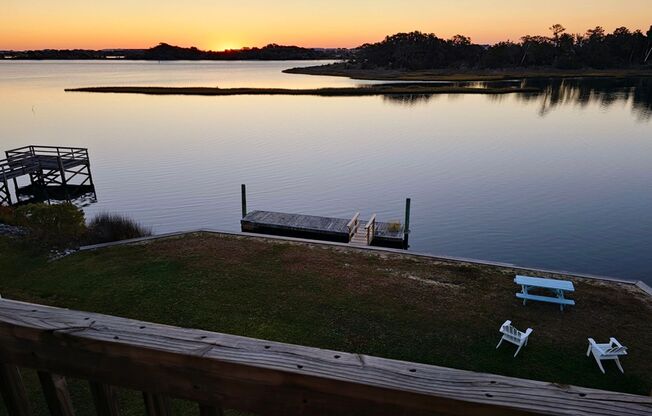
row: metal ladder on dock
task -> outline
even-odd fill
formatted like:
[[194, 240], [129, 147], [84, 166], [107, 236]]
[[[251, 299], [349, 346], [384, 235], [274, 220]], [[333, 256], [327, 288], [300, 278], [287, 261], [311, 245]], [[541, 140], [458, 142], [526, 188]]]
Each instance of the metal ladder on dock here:
[[376, 229], [376, 214], [373, 214], [371, 218], [364, 227], [360, 227], [360, 221], [359, 217], [360, 213], [358, 211], [347, 225], [349, 232], [349, 244], [356, 246], [370, 246], [373, 240]]

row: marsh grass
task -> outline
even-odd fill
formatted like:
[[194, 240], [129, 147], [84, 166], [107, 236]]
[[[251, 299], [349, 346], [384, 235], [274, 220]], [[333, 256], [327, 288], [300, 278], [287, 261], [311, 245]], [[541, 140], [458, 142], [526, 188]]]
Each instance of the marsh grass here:
[[94, 244], [144, 237], [152, 235], [152, 230], [123, 215], [108, 213], [101, 213], [88, 223], [87, 238], [87, 243]]

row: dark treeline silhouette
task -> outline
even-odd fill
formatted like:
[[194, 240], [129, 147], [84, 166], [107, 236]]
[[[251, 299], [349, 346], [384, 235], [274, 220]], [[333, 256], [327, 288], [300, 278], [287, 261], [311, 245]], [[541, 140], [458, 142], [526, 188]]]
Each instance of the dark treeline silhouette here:
[[131, 60], [302, 60], [325, 59], [342, 59], [350, 57], [349, 51], [345, 49], [318, 49], [270, 44], [261, 48], [256, 47], [222, 51], [204, 51], [194, 47], [187, 48], [170, 45], [166, 43], [162, 43], [150, 49], [122, 49], [100, 50], [54, 50], [12, 51], [0, 52], [0, 57], [16, 59], [76, 59], [98, 59], [119, 58]]
[[551, 36], [523, 36], [519, 42], [505, 41], [489, 46], [473, 44], [470, 38], [459, 34], [448, 40], [439, 38], [435, 35], [418, 32], [400, 33], [387, 37], [381, 42], [362, 45], [350, 61], [365, 69], [380, 68], [410, 70], [452, 68], [491, 68], [542, 67], [546, 66], [564, 69], [595, 68], [622, 68], [652, 63], [652, 25], [645, 35], [641, 30], [631, 31], [623, 26], [608, 35], [602, 27], [591, 28], [584, 34], [569, 34], [562, 25], [556, 24], [551, 27]]

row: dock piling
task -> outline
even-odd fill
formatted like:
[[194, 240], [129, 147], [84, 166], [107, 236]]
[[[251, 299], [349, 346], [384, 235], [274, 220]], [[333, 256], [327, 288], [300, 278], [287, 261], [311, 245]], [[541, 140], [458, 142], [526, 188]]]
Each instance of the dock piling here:
[[241, 200], [242, 214], [242, 218], [245, 218], [247, 214], [246, 194], [246, 186], [245, 184], [241, 184]]
[[406, 198], [405, 216], [404, 227], [404, 236], [403, 241], [404, 249], [408, 249], [409, 245], [410, 222], [410, 220], [411, 198]]
[[405, 234], [409, 234], [410, 216], [411, 202], [411, 198], [406, 198], [405, 213], [404, 230]]

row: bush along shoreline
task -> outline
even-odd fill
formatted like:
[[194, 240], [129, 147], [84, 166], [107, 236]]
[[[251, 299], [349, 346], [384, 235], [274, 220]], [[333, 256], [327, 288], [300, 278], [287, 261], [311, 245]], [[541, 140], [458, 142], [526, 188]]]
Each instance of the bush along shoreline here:
[[108, 213], [101, 213], [87, 223], [83, 210], [71, 203], [67, 202], [59, 204], [51, 204], [40, 203], [23, 205], [18, 207], [0, 207], [0, 236], [6, 236], [19, 239], [20, 244], [26, 245], [36, 251], [50, 251], [52, 259], [60, 258], [77, 250], [80, 245], [96, 244], [148, 236], [152, 235], [152, 230], [123, 215]]

